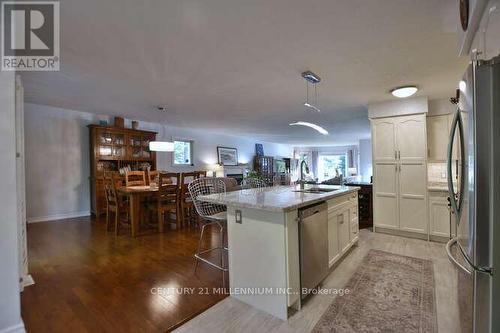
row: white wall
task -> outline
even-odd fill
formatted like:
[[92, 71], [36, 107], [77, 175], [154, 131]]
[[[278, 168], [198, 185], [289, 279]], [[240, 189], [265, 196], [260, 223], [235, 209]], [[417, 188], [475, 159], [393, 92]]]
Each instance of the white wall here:
[[1, 112], [0, 123], [0, 169], [2, 173], [2, 185], [0, 189], [0, 291], [0, 332], [24, 332], [24, 327], [20, 314], [20, 298], [18, 260], [18, 233], [16, 183], [15, 134], [14, 72], [0, 72], [0, 108]]
[[457, 107], [457, 106], [453, 104], [448, 100], [450, 99], [440, 99], [436, 100], [429, 100], [428, 116], [444, 115], [452, 113], [454, 113]]
[[359, 141], [359, 164], [361, 180], [366, 182], [370, 182], [370, 178], [373, 174], [372, 167], [372, 150], [371, 139], [363, 139]]
[[163, 126], [156, 124], [141, 122], [140, 128], [158, 132], [157, 139], [161, 141], [170, 141], [174, 139], [186, 139], [194, 141], [193, 153], [194, 155], [194, 166], [172, 166], [172, 154], [168, 153], [157, 153], [157, 159], [158, 169], [167, 170], [184, 171], [206, 169], [212, 166], [218, 162], [217, 153], [217, 146], [224, 146], [238, 149], [238, 160], [240, 164], [251, 163], [255, 152], [255, 143], [262, 143], [264, 148], [264, 154], [271, 156], [292, 157], [293, 153], [293, 148], [289, 145], [263, 142], [249, 138], [232, 136], [222, 134], [212, 133], [197, 129], [191, 129], [168, 126]]
[[[98, 122], [98, 119], [108, 118], [89, 113], [26, 103], [25, 108], [27, 217], [29, 222], [43, 221], [76, 216], [88, 215], [90, 210], [89, 187], [90, 164], [89, 159], [89, 135], [86, 125]], [[206, 169], [217, 162], [217, 145], [238, 148], [239, 163], [251, 163], [254, 153], [256, 140], [208, 132], [201, 130], [179, 128], [144, 122], [140, 122], [140, 128], [158, 132], [157, 140], [188, 139], [194, 141], [194, 167], [173, 167], [171, 163], [171, 153], [157, 153], [158, 170], [182, 171]], [[263, 143], [265, 155], [291, 157], [293, 153], [292, 146], [272, 143]]]
[[64, 110], [46, 106], [36, 105], [25, 103], [25, 127], [26, 193], [27, 218], [29, 222], [79, 216], [88, 215], [90, 210], [89, 185], [90, 168], [89, 155], [89, 135], [86, 125], [97, 122], [97, 117], [89, 113]]

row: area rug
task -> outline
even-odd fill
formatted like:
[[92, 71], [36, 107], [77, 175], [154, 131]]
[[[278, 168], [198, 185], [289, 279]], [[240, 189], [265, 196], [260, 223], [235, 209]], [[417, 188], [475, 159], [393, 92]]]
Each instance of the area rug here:
[[398, 255], [378, 250], [370, 250], [345, 287], [350, 292], [342, 296], [337, 296], [314, 328], [312, 332], [406, 332], [437, 332], [437, 322], [433, 268], [431, 261], [412, 257]]

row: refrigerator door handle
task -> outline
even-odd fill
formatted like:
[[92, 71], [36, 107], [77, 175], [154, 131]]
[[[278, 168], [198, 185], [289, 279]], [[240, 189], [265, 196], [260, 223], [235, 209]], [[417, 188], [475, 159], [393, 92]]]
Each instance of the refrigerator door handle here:
[[[451, 208], [455, 215], [458, 223], [459, 225], [461, 216], [463, 199], [464, 188], [465, 180], [464, 182], [465, 170], [465, 150], [464, 135], [463, 122], [460, 108], [457, 109], [452, 123], [448, 145], [447, 168], [448, 189], [450, 198]], [[458, 201], [454, 190], [452, 168], [453, 148], [457, 126], [459, 131], [460, 157], [461, 164], [459, 177], [460, 185], [458, 196]]]
[[458, 242], [458, 238], [456, 237], [451, 239], [450, 239], [446, 245], [446, 251], [449, 259], [456, 267], [460, 269], [466, 273], [470, 275], [472, 274], [472, 271], [471, 271], [457, 261], [454, 257], [451, 252], [451, 248], [454, 244]]

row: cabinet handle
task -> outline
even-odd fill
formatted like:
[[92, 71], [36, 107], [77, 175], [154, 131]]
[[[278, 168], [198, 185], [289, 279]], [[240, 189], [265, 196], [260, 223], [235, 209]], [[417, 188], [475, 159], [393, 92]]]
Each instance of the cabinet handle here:
[[397, 151], [396, 150], [394, 151], [395, 159], [397, 159]]
[[399, 161], [401, 158], [400, 155], [401, 157], [400, 150], [398, 150], [398, 151], [398, 157]]

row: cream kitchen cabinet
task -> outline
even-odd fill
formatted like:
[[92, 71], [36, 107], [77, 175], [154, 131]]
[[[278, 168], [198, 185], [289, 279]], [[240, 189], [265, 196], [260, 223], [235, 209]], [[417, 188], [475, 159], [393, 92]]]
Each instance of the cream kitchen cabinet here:
[[428, 233], [427, 220], [427, 148], [426, 118], [424, 114], [371, 119], [373, 154], [374, 178], [374, 228], [397, 230], [415, 233], [424, 234]]
[[445, 239], [449, 238], [450, 234], [450, 219], [451, 215], [448, 205], [448, 193], [444, 191], [429, 191], [429, 211], [430, 231], [430, 235], [433, 236], [444, 237]]
[[328, 203], [328, 236], [329, 244], [328, 248], [329, 256], [329, 266], [332, 267], [358, 240], [359, 227], [357, 214], [358, 202], [357, 193], [350, 193], [350, 194], [329, 200]]
[[447, 159], [447, 147], [449, 139], [451, 119], [450, 115], [440, 115], [434, 116], [427, 117], [428, 150], [428, 160], [431, 162], [445, 162]]
[[[448, 115], [427, 116], [427, 129], [428, 151], [428, 162], [446, 162], [447, 160], [449, 137], [454, 114], [446, 114]], [[455, 133], [455, 137], [452, 158], [456, 160], [459, 152], [458, 139], [458, 133]]]

